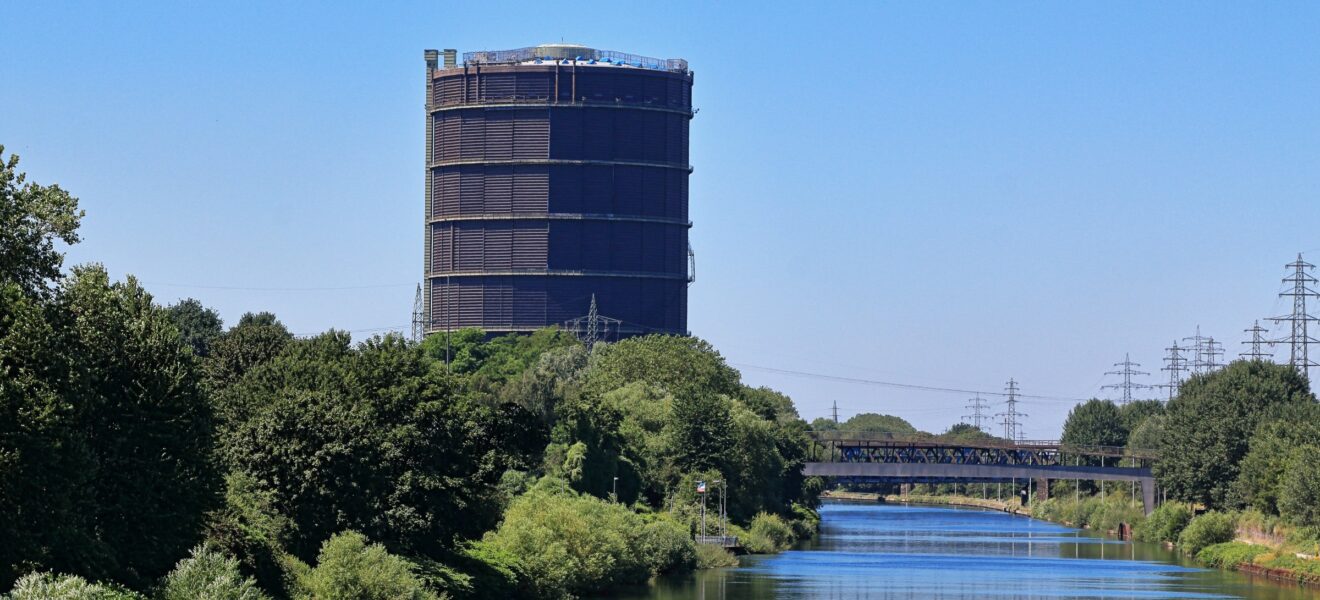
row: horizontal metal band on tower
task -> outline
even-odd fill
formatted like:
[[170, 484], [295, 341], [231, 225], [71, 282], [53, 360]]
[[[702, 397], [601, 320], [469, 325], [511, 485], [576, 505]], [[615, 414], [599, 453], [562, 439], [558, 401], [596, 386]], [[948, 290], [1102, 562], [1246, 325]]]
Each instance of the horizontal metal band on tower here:
[[457, 160], [435, 161], [429, 164], [428, 168], [433, 169], [454, 166], [485, 165], [504, 166], [535, 165], [567, 165], [590, 166], [623, 166], [660, 168], [687, 171], [690, 175], [694, 170], [693, 165], [672, 163], [645, 161], [620, 161], [585, 159], [503, 159], [497, 160], [475, 159], [461, 159]]
[[632, 222], [682, 226], [688, 228], [693, 226], [692, 222], [687, 220], [657, 217], [592, 213], [504, 213], [494, 214], [485, 213], [479, 214], [462, 215], [445, 217], [434, 217], [428, 220], [427, 224], [440, 224], [450, 222], [479, 221], [506, 221], [523, 220], [538, 221], [549, 220]]
[[662, 107], [643, 104], [636, 104], [609, 102], [556, 102], [547, 98], [544, 102], [512, 101], [505, 103], [475, 103], [440, 105], [428, 105], [428, 109], [432, 114], [446, 112], [466, 110], [506, 110], [529, 109], [562, 108], [607, 108], [661, 112], [686, 116], [690, 119], [696, 115], [695, 111], [686, 109]]
[[598, 277], [644, 279], [657, 279], [687, 281], [689, 277], [686, 273], [616, 271], [549, 269], [520, 269], [518, 270], [498, 270], [431, 272], [426, 274], [426, 279], [442, 279], [450, 277], [522, 276], [537, 277]]

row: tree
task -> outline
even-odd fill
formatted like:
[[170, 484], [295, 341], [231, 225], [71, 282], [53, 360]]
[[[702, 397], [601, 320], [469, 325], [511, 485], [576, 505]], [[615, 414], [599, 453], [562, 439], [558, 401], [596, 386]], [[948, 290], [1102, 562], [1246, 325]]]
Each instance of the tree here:
[[78, 200], [57, 185], [43, 186], [26, 180], [26, 174], [17, 171], [19, 156], [12, 154], [5, 160], [4, 146], [0, 144], [0, 283], [13, 283], [26, 295], [50, 296], [49, 284], [60, 277], [63, 255], [55, 247], [57, 240], [71, 245], [79, 241], [77, 230], [84, 212], [78, 209]]
[[602, 394], [634, 381], [642, 381], [660, 387], [678, 399], [712, 394], [735, 398], [741, 390], [738, 372], [727, 365], [721, 355], [707, 342], [698, 338], [666, 335], [648, 335], [598, 347], [594, 350], [586, 383], [587, 389], [593, 393]]
[[1216, 372], [1194, 376], [1183, 384], [1178, 395], [1168, 405], [1165, 426], [1165, 444], [1161, 459], [1154, 467], [1155, 475], [1174, 499], [1203, 503], [1212, 508], [1224, 507], [1228, 502], [1230, 490], [1239, 473], [1239, 463], [1249, 450], [1248, 441], [1261, 420], [1278, 406], [1315, 401], [1305, 379], [1291, 367], [1258, 361], [1239, 360]]
[[711, 393], [688, 395], [674, 398], [673, 417], [674, 421], [669, 445], [671, 454], [678, 470], [682, 472], [718, 469], [724, 462], [726, 455], [734, 446], [732, 409], [732, 404], [727, 397]]
[[423, 581], [416, 573], [417, 567], [406, 559], [392, 554], [382, 545], [369, 543], [368, 539], [360, 533], [349, 531], [333, 536], [323, 544], [318, 555], [316, 568], [297, 565], [294, 575], [294, 598], [300, 600], [438, 600], [437, 596], [425, 588]]
[[192, 348], [195, 356], [206, 357], [209, 353], [211, 343], [222, 334], [222, 320], [217, 312], [204, 306], [197, 299], [187, 298], [167, 308], [167, 313], [179, 331], [184, 342]]
[[203, 364], [208, 388], [212, 390], [222, 390], [236, 383], [249, 371], [274, 359], [294, 337], [271, 312], [245, 313], [234, 327], [217, 338], [210, 344], [207, 357]]
[[1164, 414], [1165, 410], [1163, 402], [1156, 400], [1135, 400], [1119, 406], [1120, 415], [1123, 427], [1129, 432], [1134, 431], [1146, 420], [1151, 417]]
[[997, 439], [994, 436], [968, 423], [957, 423], [952, 426], [944, 433], [937, 436], [942, 440], [954, 442], [974, 443]]
[[1309, 445], [1295, 448], [1292, 453], [1283, 479], [1279, 496], [1279, 507], [1281, 515], [1293, 523], [1306, 527], [1320, 527], [1320, 446]]
[[1128, 431], [1125, 427], [1120, 410], [1112, 401], [1093, 399], [1077, 405], [1071, 410], [1064, 425], [1061, 441], [1065, 445], [1088, 446], [1103, 446], [1122, 447], [1127, 443]]
[[1128, 452], [1132, 454], [1159, 454], [1163, 448], [1165, 424], [1167, 417], [1162, 414], [1150, 416], [1144, 420], [1129, 434], [1126, 446]]
[[[102, 267], [78, 267], [59, 295], [57, 309], [72, 316], [73, 345], [69, 350], [77, 357], [78, 367], [69, 399], [79, 407], [78, 426], [85, 436], [95, 475], [87, 492], [94, 498], [95, 537], [114, 551], [114, 561], [104, 567], [113, 578], [137, 586], [162, 576], [195, 542], [205, 511], [217, 505], [220, 480], [212, 462], [213, 430], [212, 410], [201, 393], [195, 362], [164, 310], [130, 277], [126, 282], [111, 284]], [[78, 565], [65, 571], [81, 573], [92, 565]]]
[[189, 557], [180, 561], [175, 568], [164, 579], [157, 595], [160, 600], [267, 600], [268, 596], [259, 589], [253, 579], [244, 577], [240, 572], [238, 560], [225, 556], [207, 545], [199, 545], [193, 549]]
[[299, 558], [310, 559], [320, 541], [343, 529], [359, 530], [397, 552], [433, 556], [451, 550], [459, 539], [471, 539], [495, 524], [500, 506], [494, 486], [505, 469], [519, 465], [518, 452], [545, 444], [545, 438], [520, 426], [534, 418], [514, 405], [492, 408], [463, 399], [443, 372], [433, 369], [418, 347], [395, 335], [372, 338], [353, 348], [346, 333], [332, 331], [312, 339], [295, 341], [275, 359], [254, 369], [225, 398], [240, 408], [226, 410], [237, 417], [226, 424], [222, 442], [228, 467], [249, 477], [293, 522], [288, 549]]
[[212, 433], [211, 410], [199, 392], [195, 365], [166, 314], [133, 279], [112, 285], [104, 270], [96, 266], [78, 268], [43, 302], [22, 294], [12, 282], [0, 286], [6, 302], [0, 303], [0, 365], [7, 373], [0, 390], [0, 506], [8, 516], [0, 527], [6, 542], [0, 545], [0, 585], [8, 583], [23, 572], [46, 568], [97, 579], [112, 578], [138, 586], [161, 575], [194, 543], [204, 512], [214, 504], [218, 480], [211, 462]]
[[871, 413], [861, 413], [854, 416], [839, 426], [839, 430], [850, 432], [863, 432], [909, 434], [915, 434], [919, 431], [905, 420], [896, 416]]
[[767, 387], [752, 388], [748, 386], [743, 386], [739, 399], [750, 409], [763, 419], [774, 421], [799, 419], [799, 415], [790, 398], [786, 395]]
[[1234, 505], [1251, 506], [1266, 513], [1278, 514], [1281, 486], [1292, 463], [1292, 453], [1295, 448], [1307, 446], [1320, 446], [1320, 405], [1309, 403], [1298, 403], [1276, 407], [1261, 423], [1250, 438], [1248, 451], [1240, 463], [1238, 476], [1233, 486], [1231, 499]]

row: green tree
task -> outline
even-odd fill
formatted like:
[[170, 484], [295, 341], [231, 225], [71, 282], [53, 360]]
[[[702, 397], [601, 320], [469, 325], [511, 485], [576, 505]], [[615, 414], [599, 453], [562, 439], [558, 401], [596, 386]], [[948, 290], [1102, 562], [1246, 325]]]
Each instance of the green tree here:
[[295, 567], [293, 597], [298, 600], [439, 600], [437, 596], [425, 588], [414, 564], [403, 558], [390, 553], [383, 545], [369, 543], [368, 539], [360, 533], [349, 531], [333, 536], [323, 544], [318, 555], [316, 568], [309, 568], [303, 565]]
[[1239, 465], [1239, 474], [1233, 486], [1231, 499], [1235, 505], [1243, 506], [1248, 505], [1267, 513], [1278, 514], [1279, 508], [1280, 487], [1291, 464], [1290, 459], [1295, 448], [1311, 445], [1320, 447], [1320, 405], [1312, 403], [1295, 403], [1277, 407], [1268, 417], [1264, 418], [1251, 437], [1249, 443], [1249, 449]]
[[957, 423], [950, 427], [946, 432], [939, 435], [940, 439], [947, 441], [969, 443], [981, 442], [996, 439], [994, 436], [968, 423]]
[[1089, 446], [1108, 446], [1121, 447], [1127, 444], [1128, 431], [1125, 427], [1120, 410], [1112, 401], [1093, 399], [1077, 405], [1071, 410], [1065, 422], [1061, 442], [1066, 445]]
[[272, 360], [281, 353], [293, 337], [286, 327], [270, 312], [245, 313], [235, 326], [209, 343], [207, 357], [203, 364], [207, 384], [210, 389], [219, 391], [235, 384], [249, 371]]
[[1167, 417], [1161, 413], [1144, 419], [1129, 435], [1126, 446], [1129, 453], [1138, 454], [1158, 454], [1163, 451], [1164, 430]]
[[56, 575], [52, 573], [33, 573], [18, 579], [7, 600], [146, 600], [144, 596], [115, 585], [92, 583], [81, 577], [73, 575]]
[[[204, 512], [218, 503], [219, 477], [212, 461], [213, 432], [212, 411], [201, 392], [195, 362], [167, 314], [131, 277], [126, 282], [111, 284], [102, 267], [78, 267], [59, 295], [57, 309], [73, 316], [71, 352], [79, 362], [69, 399], [79, 407], [78, 426], [84, 433], [95, 475], [87, 491], [94, 499], [95, 537], [114, 551], [114, 562], [106, 566], [111, 576], [133, 586], [161, 576], [192, 546], [202, 525]], [[78, 569], [60, 569], [81, 574], [91, 565], [78, 565]]]
[[1161, 459], [1154, 467], [1156, 476], [1172, 497], [1186, 501], [1203, 503], [1213, 508], [1224, 507], [1228, 502], [1230, 490], [1239, 473], [1239, 463], [1249, 450], [1249, 439], [1262, 419], [1278, 406], [1291, 403], [1315, 402], [1306, 382], [1293, 368], [1260, 361], [1235, 361], [1220, 371], [1194, 376], [1183, 384], [1177, 397], [1170, 402], [1166, 413], [1164, 450]]
[[159, 600], [264, 600], [268, 598], [257, 586], [254, 580], [245, 577], [240, 573], [238, 561], [222, 554], [213, 548], [203, 545], [194, 548], [189, 557], [180, 561], [175, 568], [164, 578], [157, 596]]
[[860, 413], [847, 420], [839, 426], [839, 430], [850, 432], [913, 434], [918, 433], [918, 430], [905, 420], [896, 416], [871, 413]]
[[443, 372], [433, 369], [419, 348], [394, 335], [369, 339], [354, 349], [345, 333], [331, 331], [315, 338], [293, 342], [279, 357], [254, 369], [225, 398], [243, 408], [227, 411], [243, 417], [227, 423], [223, 439], [227, 465], [254, 481], [293, 522], [289, 550], [305, 560], [320, 541], [345, 528], [361, 531], [398, 552], [435, 556], [452, 548], [457, 539], [472, 538], [494, 525], [500, 507], [494, 486], [505, 469], [522, 465], [517, 454], [545, 443], [545, 438], [522, 426], [534, 419], [516, 406], [489, 407], [462, 399]]
[[750, 409], [763, 419], [774, 421], [799, 419], [799, 415], [790, 398], [786, 395], [767, 387], [752, 388], [744, 385], [738, 399]]
[[[647, 552], [642, 549], [654, 546], [640, 517], [624, 506], [592, 497], [553, 493], [542, 489], [536, 489], [513, 501], [498, 529], [485, 537], [485, 544], [516, 556], [526, 569], [539, 597], [550, 598], [596, 593], [621, 585], [642, 583], [667, 565], [653, 563], [667, 557], [690, 554], [686, 548], [664, 552]], [[691, 544], [684, 534], [682, 543], [667, 536], [668, 544]]]
[[647, 335], [597, 347], [592, 355], [586, 383], [588, 391], [602, 394], [634, 381], [641, 381], [660, 387], [678, 399], [712, 394], [736, 397], [741, 390], [738, 372], [727, 365], [722, 356], [707, 342], [698, 338], [666, 335]]
[[1165, 410], [1163, 402], [1156, 400], [1135, 400], [1119, 406], [1120, 415], [1124, 429], [1130, 432], [1135, 430], [1149, 418], [1164, 414]]
[[222, 320], [217, 312], [204, 306], [196, 299], [189, 298], [167, 307], [167, 313], [179, 331], [184, 342], [193, 349], [194, 355], [200, 357], [206, 357], [209, 353], [211, 343], [223, 333]]
[[1315, 445], [1299, 446], [1293, 450], [1284, 476], [1279, 494], [1279, 509], [1282, 516], [1293, 523], [1306, 527], [1320, 527], [1320, 446]]
[[674, 421], [669, 446], [674, 461], [679, 471], [695, 471], [719, 468], [724, 462], [727, 453], [734, 447], [732, 405], [727, 397], [711, 393], [699, 393], [689, 396], [675, 397], [673, 412]]
[[59, 278], [64, 255], [55, 248], [57, 240], [71, 245], [79, 241], [77, 230], [84, 212], [78, 209], [78, 200], [57, 185], [45, 186], [26, 181], [26, 174], [17, 170], [19, 159], [17, 155], [4, 156], [4, 146], [0, 144], [0, 283], [13, 283], [23, 294], [49, 296], [49, 284]]
[[822, 417], [811, 420], [810, 427], [811, 431], [837, 431], [840, 425], [831, 419]]

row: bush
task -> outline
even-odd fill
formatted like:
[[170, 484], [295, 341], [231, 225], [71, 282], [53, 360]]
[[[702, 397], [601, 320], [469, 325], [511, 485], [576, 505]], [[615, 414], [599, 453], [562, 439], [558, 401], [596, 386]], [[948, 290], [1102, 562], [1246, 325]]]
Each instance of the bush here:
[[657, 573], [681, 572], [690, 571], [697, 566], [697, 550], [687, 528], [673, 520], [661, 518], [646, 524], [642, 531], [641, 540], [641, 549], [653, 571]]
[[795, 540], [793, 529], [782, 518], [777, 515], [762, 512], [756, 515], [753, 519], [749, 529], [749, 535], [756, 538], [763, 538], [769, 541], [773, 552], [789, 548]]
[[696, 568], [703, 569], [729, 567], [734, 567], [738, 566], [739, 562], [733, 554], [721, 547], [709, 544], [696, 544]]
[[1180, 535], [1178, 541], [1178, 547], [1188, 554], [1196, 555], [1204, 548], [1212, 545], [1232, 541], [1235, 536], [1236, 523], [1233, 515], [1219, 512], [1208, 512], [1192, 519]]
[[1137, 540], [1147, 542], [1176, 542], [1184, 529], [1193, 517], [1193, 511], [1189, 505], [1178, 502], [1169, 502], [1160, 506], [1140, 525], [1135, 530], [1134, 534]]
[[1268, 547], [1238, 542], [1227, 542], [1207, 546], [1196, 554], [1196, 558], [1206, 565], [1224, 569], [1232, 569], [1243, 563], [1251, 564], [1256, 557], [1270, 551]]
[[8, 598], [12, 600], [146, 600], [143, 596], [116, 586], [92, 583], [80, 577], [71, 575], [56, 575], [52, 573], [33, 573], [18, 579]]
[[368, 544], [367, 538], [360, 533], [349, 531], [334, 536], [322, 544], [316, 568], [308, 568], [290, 557], [293, 567], [293, 598], [300, 600], [437, 600], [437, 596], [426, 590], [421, 579], [415, 574], [415, 566], [405, 559], [391, 554], [380, 544]]
[[262, 600], [268, 597], [258, 589], [253, 578], [246, 578], [240, 573], [238, 560], [224, 555], [215, 549], [206, 545], [200, 545], [193, 549], [189, 558], [184, 559], [165, 577], [158, 595], [160, 600]]
[[[486, 536], [485, 544], [514, 556], [524, 566], [536, 596], [550, 598], [603, 591], [619, 585], [645, 582], [653, 573], [655, 565], [648, 562], [656, 557], [637, 550], [644, 545], [644, 524], [641, 518], [624, 506], [590, 496], [538, 491], [535, 487], [532, 492], [516, 499], [510, 506], [500, 527]], [[655, 530], [655, 541], [673, 541], [669, 535]]]

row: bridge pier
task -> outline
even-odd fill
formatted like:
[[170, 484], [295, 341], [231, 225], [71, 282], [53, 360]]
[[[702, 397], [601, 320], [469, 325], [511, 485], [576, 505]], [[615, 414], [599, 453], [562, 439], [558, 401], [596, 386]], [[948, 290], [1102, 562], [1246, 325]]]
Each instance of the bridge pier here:
[[1035, 480], [1036, 484], [1036, 496], [1035, 501], [1044, 501], [1049, 499], [1049, 479], [1045, 478], [1038, 478]]

